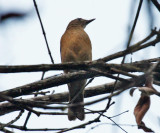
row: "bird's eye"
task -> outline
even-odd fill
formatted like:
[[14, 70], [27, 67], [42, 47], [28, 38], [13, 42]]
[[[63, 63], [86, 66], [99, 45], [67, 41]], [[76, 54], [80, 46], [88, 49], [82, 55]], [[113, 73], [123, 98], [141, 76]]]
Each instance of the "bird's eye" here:
[[83, 19], [79, 18], [78, 17], [78, 21], [81, 21]]

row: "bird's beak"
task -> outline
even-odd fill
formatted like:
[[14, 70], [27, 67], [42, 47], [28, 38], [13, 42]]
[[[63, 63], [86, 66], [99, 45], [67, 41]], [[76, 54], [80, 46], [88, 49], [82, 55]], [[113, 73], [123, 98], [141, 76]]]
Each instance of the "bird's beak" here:
[[96, 19], [92, 19], [90, 20], [86, 20], [86, 24], [88, 24]]

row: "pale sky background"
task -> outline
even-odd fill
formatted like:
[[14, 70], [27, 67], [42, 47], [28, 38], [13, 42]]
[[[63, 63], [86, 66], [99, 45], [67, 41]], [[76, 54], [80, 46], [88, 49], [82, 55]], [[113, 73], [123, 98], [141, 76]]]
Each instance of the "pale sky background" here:
[[[136, 1], [134, 12], [130, 13], [131, 4], [132, 0], [45, 0], [47, 1], [37, 0], [37, 3], [45, 30], [54, 61], [56, 63], [60, 63], [60, 39], [70, 21], [79, 17], [86, 19], [96, 18], [97, 19], [88, 25], [85, 30], [91, 39], [93, 54], [93, 60], [106, 56], [124, 49], [127, 38], [129, 34], [128, 29], [129, 20], [133, 21], [131, 17], [135, 16], [135, 12], [137, 9], [139, 1]], [[39, 64], [44, 64], [51, 63], [50, 60], [38, 18], [36, 14], [32, 0], [0, 0], [0, 12], [3, 11], [15, 10], [31, 12], [27, 18], [17, 21], [16, 20], [8, 21], [4, 24], [0, 26], [0, 65], [16, 65]], [[130, 97], [128, 91], [113, 99], [117, 103], [111, 107], [105, 115], [109, 116], [113, 116], [124, 111], [129, 110], [129, 112], [112, 119], [119, 124], [131, 124], [136, 125], [133, 113], [134, 108], [139, 98], [140, 94], [137, 89], [135, 92], [133, 97]], [[97, 114], [91, 115], [87, 115], [85, 121], [82, 122], [78, 120], [72, 122], [68, 121], [67, 116], [51, 116], [43, 115], [38, 117], [33, 114], [28, 124], [28, 128], [62, 128], [75, 126], [96, 118]], [[0, 87], [1, 91], [9, 89], [39, 80], [41, 77], [41, 73], [20, 73], [16, 74], [0, 74], [1, 79], [0, 82]], [[151, 106], [144, 119], [145, 124], [158, 133], [160, 130], [160, 125], [159, 116], [160, 108], [156, 106], [160, 104], [160, 99], [156, 96], [151, 96]], [[145, 8], [146, 4], [144, 0], [142, 8], [134, 34], [133, 41], [131, 42], [137, 42], [144, 38], [150, 31], [149, 23], [147, 13]], [[134, 61], [156, 57], [160, 56], [159, 52], [160, 48], [157, 43], [156, 47], [150, 47], [149, 49], [145, 49], [132, 55], [132, 60]], [[89, 133], [125, 133], [119, 127], [103, 124], [89, 131]], [[160, 28], [160, 15], [157, 9], [153, 6], [153, 11], [155, 19], [153, 27]], [[88, 86], [93, 86], [113, 81], [107, 78], [97, 78]], [[13, 119], [19, 113], [16, 112], [0, 117], [0, 122], [7, 122]], [[81, 129], [69, 131], [69, 133], [88, 133], [88, 130], [100, 123], [95, 123], [88, 126], [84, 129]], [[138, 127], [122, 126], [128, 133], [143, 133], [143, 131], [136, 128]], [[87, 107], [94, 110], [100, 109], [104, 109], [107, 102], [106, 101]], [[55, 90], [55, 93], [60, 92], [68, 91], [67, 86], [64, 85], [48, 89], [52, 91]], [[16, 124], [23, 125], [27, 114], [26, 112], [21, 119]], [[62, 73], [62, 71], [57, 71], [55, 72], [48, 72], [44, 77]], [[101, 117], [102, 123], [112, 123], [111, 121], [105, 118]], [[121, 59], [111, 61], [114, 63], [120, 63]], [[21, 133], [23, 131], [17, 130], [13, 130], [17, 133]], [[98, 97], [87, 99], [85, 101], [91, 100]], [[130, 62], [131, 55], [127, 58]], [[157, 89], [160, 89], [156, 86]]]

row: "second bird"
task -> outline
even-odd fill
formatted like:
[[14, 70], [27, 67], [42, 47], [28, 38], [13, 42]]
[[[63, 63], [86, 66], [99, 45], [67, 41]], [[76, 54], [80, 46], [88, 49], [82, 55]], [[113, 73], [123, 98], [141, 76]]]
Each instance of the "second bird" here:
[[[62, 63], [69, 62], [89, 61], [93, 60], [92, 59], [92, 48], [90, 39], [86, 32], [84, 30], [85, 26], [94, 20], [96, 19], [86, 20], [85, 20], [81, 18], [77, 18], [77, 19], [71, 21], [68, 25], [65, 32], [62, 37], [61, 40], [60, 53], [61, 51], [61, 59]], [[86, 80], [77, 80], [79, 81], [75, 81], [68, 84], [69, 94], [69, 103], [72, 99], [72, 102], [71, 105], [80, 103], [83, 104], [84, 98], [84, 90], [83, 92], [86, 82]], [[70, 120], [74, 120], [77, 118], [80, 120], [84, 120], [85, 116], [84, 107], [83, 105], [79, 105], [77, 106], [68, 108], [68, 119]], [[76, 72], [72, 70], [68, 71], [66, 70], [63, 72], [67, 73], [72, 72]], [[77, 97], [75, 98], [77, 99], [73, 99], [75, 96]], [[77, 93], [79, 93], [78, 97], [77, 94]]]

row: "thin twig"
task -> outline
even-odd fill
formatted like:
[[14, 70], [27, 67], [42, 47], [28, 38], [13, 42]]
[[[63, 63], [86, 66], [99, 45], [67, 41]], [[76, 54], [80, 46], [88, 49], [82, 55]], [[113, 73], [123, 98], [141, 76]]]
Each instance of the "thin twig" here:
[[[143, 41], [143, 40], [131, 46], [130, 46], [125, 50], [115, 53], [101, 59], [101, 60], [105, 62], [121, 57], [126, 56], [128, 54], [139, 51], [140, 50], [150, 46], [155, 46], [155, 43], [156, 45], [159, 41], [160, 43], [160, 39], [159, 34], [160, 34], [159, 31], [157, 34], [157, 38], [153, 40], [142, 45], [140, 45]], [[154, 36], [153, 34], [152, 38]]]
[[63, 130], [67, 128], [35, 128], [37, 129], [29, 128], [25, 128], [25, 130], [23, 126], [11, 125], [9, 125], [8, 128], [12, 128], [24, 131], [52, 131]]
[[[134, 32], [135, 28], [139, 15], [142, 4], [143, 0], [140, 0], [139, 4], [136, 15], [133, 25], [131, 30], [127, 44], [126, 49], [127, 51], [129, 49], [130, 43]], [[121, 64], [124, 64], [127, 53], [126, 55], [125, 53], [121, 62]], [[116, 79], [114, 86], [114, 90], [113, 88], [112, 92], [113, 93], [116, 87], [118, 80]], [[120, 75], [120, 74], [118, 74], [117, 77], [118, 79]], [[141, 40], [141, 42], [142, 42], [142, 41]]]
[[34, 113], [38, 116], [39, 116], [39, 113], [31, 108], [32, 107], [26, 106], [24, 105], [19, 102], [8, 96], [6, 96], [2, 94], [0, 94], [1, 95], [0, 99], [3, 99], [5, 102], [5, 100], [13, 104], [19, 108], [23, 110], [24, 109], [25, 109]]
[[[140, 12], [142, 6], [143, 0], [140, 0], [139, 5], [137, 10], [136, 17], [135, 17], [133, 25], [131, 30], [127, 44], [126, 48], [127, 50], [130, 45], [130, 43], [132, 39], [133, 34], [136, 26], [137, 22]], [[126, 55], [125, 54], [122, 61], [122, 65], [125, 61]]]
[[[112, 123], [99, 123], [101, 124], [97, 124], [97, 125], [90, 128], [86, 133], [89, 133], [89, 131], [99, 126], [104, 125], [108, 125], [117, 126], [116, 124]], [[118, 122], [118, 125], [123, 126], [137, 127], [137, 125], [129, 124], [119, 124]]]
[[81, 128], [85, 128], [85, 126], [89, 125], [96, 122], [100, 122], [99, 119], [96, 118], [92, 120], [82, 124], [69, 128], [62, 130], [56, 133], [61, 133], [65, 132], [76, 129]]
[[[112, 118], [105, 115], [104, 114], [109, 108], [111, 105], [114, 105], [112, 104], [108, 105], [107, 103], [107, 105], [103, 112], [96, 112], [100, 115], [96, 118], [99, 119], [100, 119], [101, 116], [105, 117], [111, 121], [118, 127], [122, 130], [127, 133], [127, 131], [125, 130], [113, 120], [111, 119]], [[86, 110], [90, 110], [90, 111], [92, 110], [88, 109]], [[107, 102], [110, 103], [110, 101]]]
[[128, 110], [126, 111], [125, 111], [116, 115], [109, 117], [112, 118], [113, 118], [121, 115], [130, 111]]
[[[0, 132], [1, 131], [5, 133], [14, 133], [14, 132], [7, 130], [9, 129], [3, 128], [2, 129], [0, 128]], [[3, 125], [1, 124], [0, 124], [0, 127]]]
[[46, 44], [48, 52], [49, 55], [52, 63], [54, 64], [54, 61], [52, 57], [50, 49], [48, 43], [45, 31], [43, 25], [39, 12], [36, 2], [36, 0], [33, 0], [34, 5], [36, 10], [36, 12], [38, 16], [42, 30], [42, 34], [43, 33]]
[[7, 123], [2, 125], [0, 128], [3, 129], [5, 127], [7, 127], [15, 122], [21, 117], [24, 112], [25, 111], [21, 110], [17, 117], [11, 121]]
[[151, 0], [152, 2], [158, 10], [160, 13], [160, 5], [157, 0]]
[[28, 112], [26, 119], [23, 126], [24, 128], [25, 130], [27, 125], [27, 124], [32, 113], [33, 112]]

